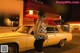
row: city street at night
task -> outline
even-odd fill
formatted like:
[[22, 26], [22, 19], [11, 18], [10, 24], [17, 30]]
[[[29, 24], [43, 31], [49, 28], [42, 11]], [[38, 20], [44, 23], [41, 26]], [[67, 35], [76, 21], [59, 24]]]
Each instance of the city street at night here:
[[[80, 53], [80, 36], [73, 36], [73, 40], [65, 45], [63, 48], [61, 48], [54, 46], [45, 47], [44, 50], [45, 53], [72, 53], [70, 52], [75, 53]], [[22, 52], [23, 53], [34, 53], [34, 50], [28, 50], [30, 51]]]
[[[80, 53], [80, 14], [79, 16], [80, 12], [80, 1], [68, 1], [62, 0], [64, 1], [58, 0], [0, 0], [0, 53]], [[33, 49], [34, 48], [36, 49]], [[38, 52], [35, 52], [36, 51]]]

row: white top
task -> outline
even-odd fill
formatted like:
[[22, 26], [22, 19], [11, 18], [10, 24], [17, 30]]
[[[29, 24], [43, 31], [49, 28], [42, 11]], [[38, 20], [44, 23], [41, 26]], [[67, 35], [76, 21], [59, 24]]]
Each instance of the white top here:
[[[46, 40], [48, 38], [47, 33], [46, 27], [44, 23], [45, 22], [41, 22], [39, 30], [40, 33], [45, 33], [46, 35]], [[45, 38], [41, 35], [39, 35], [39, 36], [35, 34], [34, 36], [38, 41], [38, 39], [42, 39]]]

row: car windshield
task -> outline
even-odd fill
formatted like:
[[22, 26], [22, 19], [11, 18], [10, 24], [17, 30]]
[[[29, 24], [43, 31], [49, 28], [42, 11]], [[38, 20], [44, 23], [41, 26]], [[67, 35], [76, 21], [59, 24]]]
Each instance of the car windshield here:
[[22, 27], [18, 27], [16, 31], [22, 33], [28, 33], [32, 27], [33, 26], [20, 26]]

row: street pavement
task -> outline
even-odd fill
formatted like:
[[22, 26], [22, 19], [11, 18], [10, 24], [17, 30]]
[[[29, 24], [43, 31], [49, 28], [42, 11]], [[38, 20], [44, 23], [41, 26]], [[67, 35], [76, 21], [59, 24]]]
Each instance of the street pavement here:
[[[44, 48], [44, 52], [47, 53], [80, 53], [80, 36], [73, 36], [73, 40], [67, 43], [64, 47], [60, 48], [55, 46], [49, 46]], [[33, 50], [30, 50], [23, 52], [20, 53], [35, 53], [34, 50], [35, 52], [34, 48]]]

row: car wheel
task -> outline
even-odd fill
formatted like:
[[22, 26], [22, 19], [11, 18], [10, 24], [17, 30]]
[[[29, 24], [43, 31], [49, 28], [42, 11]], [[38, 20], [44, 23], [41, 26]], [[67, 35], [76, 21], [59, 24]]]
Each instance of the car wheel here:
[[10, 45], [12, 44], [8, 45], [8, 53], [18, 53], [18, 50], [15, 45]]
[[64, 38], [62, 41], [61, 39], [58, 45], [59, 47], [63, 47], [65, 45], [66, 41]]

